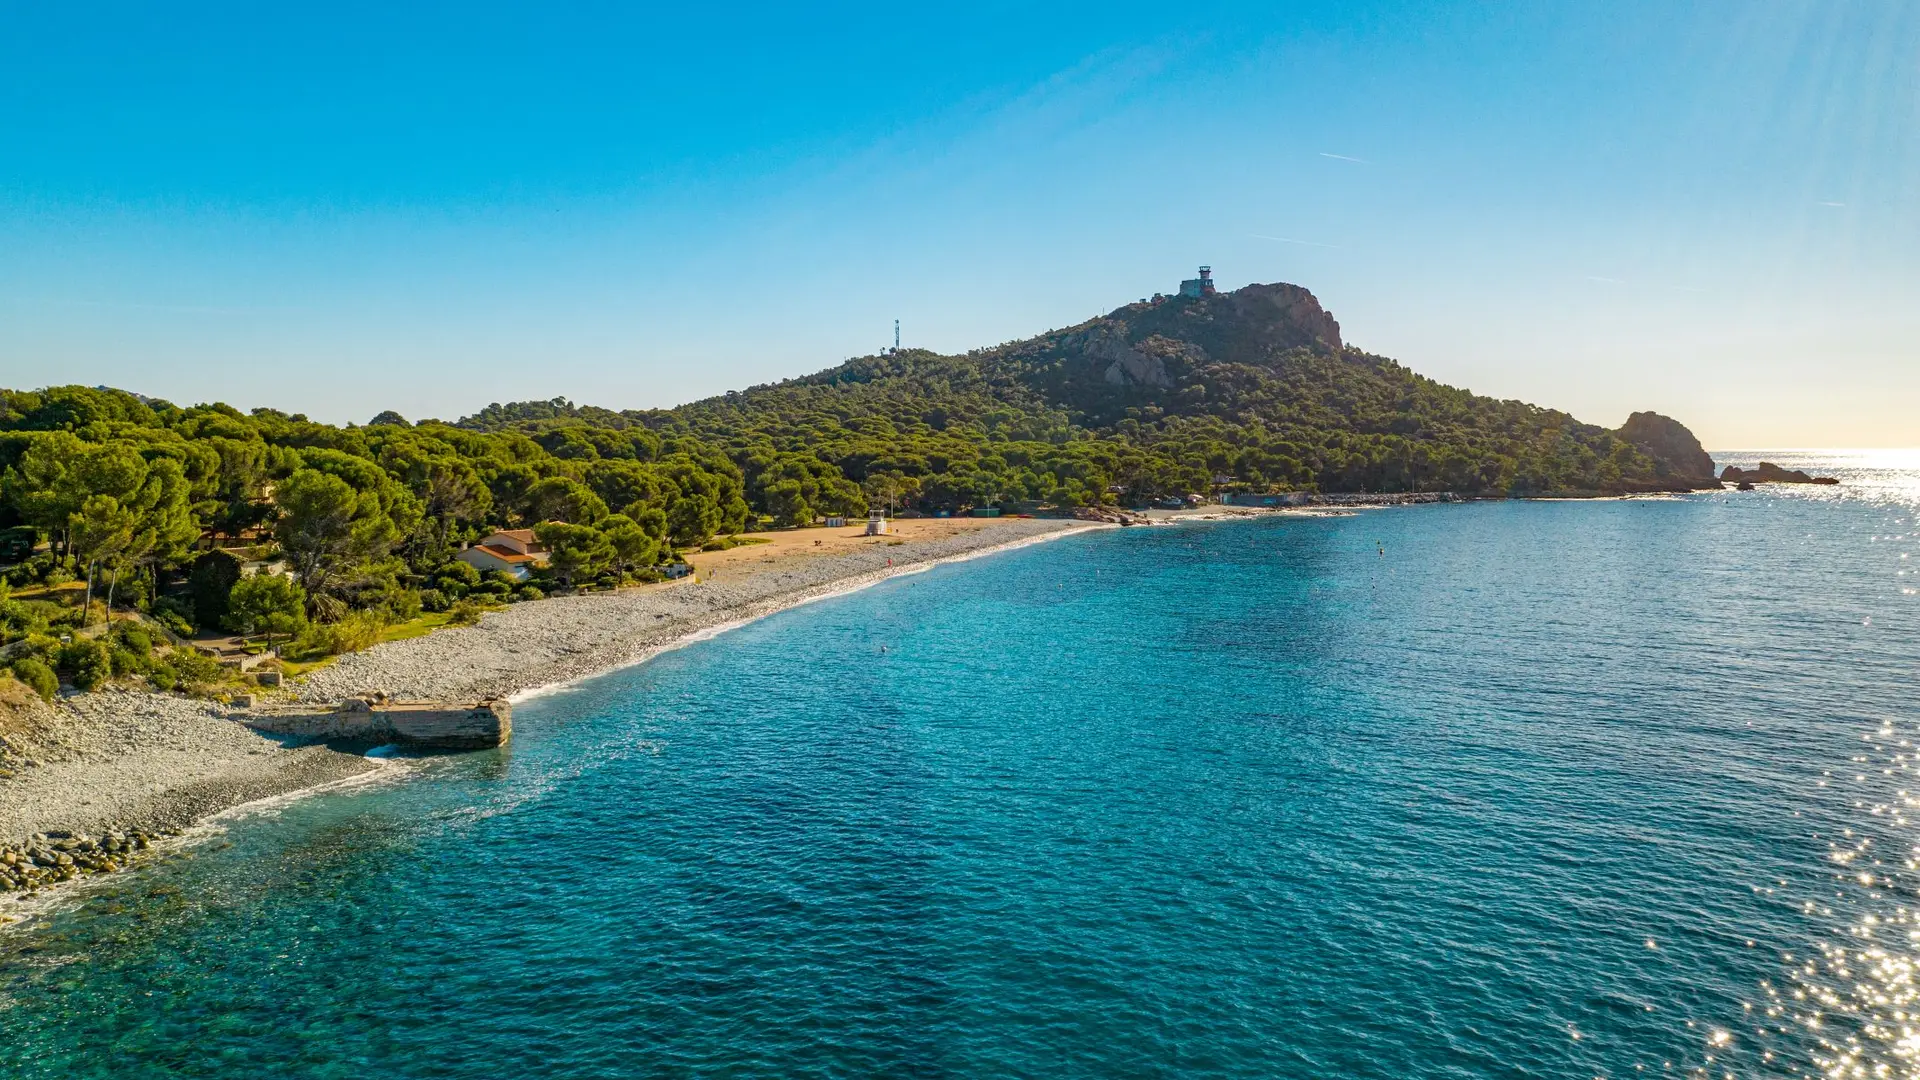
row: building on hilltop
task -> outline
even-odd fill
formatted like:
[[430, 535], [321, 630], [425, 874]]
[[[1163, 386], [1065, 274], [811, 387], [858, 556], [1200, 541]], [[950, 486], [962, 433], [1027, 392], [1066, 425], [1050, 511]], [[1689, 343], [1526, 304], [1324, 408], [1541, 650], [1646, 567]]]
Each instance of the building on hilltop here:
[[1211, 275], [1211, 270], [1210, 266], [1203, 265], [1198, 268], [1199, 277], [1192, 279], [1182, 280], [1179, 293], [1183, 296], [1195, 298], [1214, 295], [1216, 291]]

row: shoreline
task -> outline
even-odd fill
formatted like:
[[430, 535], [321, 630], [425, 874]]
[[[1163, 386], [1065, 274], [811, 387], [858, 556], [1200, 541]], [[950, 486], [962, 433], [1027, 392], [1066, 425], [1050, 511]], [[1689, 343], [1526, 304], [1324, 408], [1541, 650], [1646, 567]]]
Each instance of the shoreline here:
[[[13, 883], [57, 842], [139, 833], [153, 838], [137, 857], [98, 873], [71, 866], [43, 866], [24, 890], [0, 880], [0, 927], [32, 921], [96, 883], [218, 833], [222, 821], [259, 809], [390, 776], [388, 763], [323, 743], [264, 735], [227, 718], [226, 707], [177, 695], [111, 690], [67, 697], [48, 707], [33, 699], [0, 716], [0, 733], [10, 734], [24, 768], [0, 782], [0, 851], [13, 854]], [[858, 591], [890, 579], [1116, 526], [1062, 519], [1001, 519], [949, 523], [918, 538], [873, 538], [851, 549], [806, 557], [799, 551], [760, 560], [750, 546], [733, 560], [695, 558], [704, 580], [532, 602], [488, 613], [479, 624], [374, 647], [315, 672], [291, 696], [303, 701], [333, 700], [379, 690], [399, 696], [448, 700], [496, 695], [519, 701], [549, 694], [795, 607]], [[478, 650], [486, 662], [461, 663], [461, 652]]]
[[970, 561], [1094, 531], [1119, 528], [1109, 524], [1074, 521], [1058, 529], [948, 555], [870, 571], [792, 593], [732, 618], [688, 631], [675, 638], [646, 649], [643, 654], [611, 666], [562, 679], [520, 689], [505, 696], [513, 704], [563, 691], [584, 681], [643, 664], [668, 651], [707, 640], [781, 612], [861, 591], [892, 579], [929, 571], [939, 566]]

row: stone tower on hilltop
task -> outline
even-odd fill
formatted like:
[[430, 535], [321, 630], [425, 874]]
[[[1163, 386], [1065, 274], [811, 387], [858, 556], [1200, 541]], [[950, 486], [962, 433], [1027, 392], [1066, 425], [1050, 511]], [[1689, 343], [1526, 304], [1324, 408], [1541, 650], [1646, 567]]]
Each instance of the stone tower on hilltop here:
[[1179, 293], [1183, 296], [1196, 298], [1215, 295], [1216, 291], [1211, 275], [1211, 270], [1210, 266], [1203, 265], [1198, 268], [1199, 277], [1192, 279], [1182, 280]]

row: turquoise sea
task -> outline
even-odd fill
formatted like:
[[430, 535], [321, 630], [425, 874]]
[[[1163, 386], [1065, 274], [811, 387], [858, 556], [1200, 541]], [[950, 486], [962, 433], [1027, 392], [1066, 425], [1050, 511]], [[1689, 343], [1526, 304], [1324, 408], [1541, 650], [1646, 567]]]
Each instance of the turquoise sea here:
[[1348, 1077], [1911, 1076], [1920, 1071], [1914, 749], [1920, 700], [1920, 455], [1775, 456], [1846, 478], [1846, 486], [1624, 501], [1484, 503], [1103, 532], [928, 571], [775, 616], [520, 706], [510, 749], [413, 764], [402, 781], [305, 799], [237, 821], [193, 856], [117, 879], [40, 929], [0, 938], [0, 1077]]

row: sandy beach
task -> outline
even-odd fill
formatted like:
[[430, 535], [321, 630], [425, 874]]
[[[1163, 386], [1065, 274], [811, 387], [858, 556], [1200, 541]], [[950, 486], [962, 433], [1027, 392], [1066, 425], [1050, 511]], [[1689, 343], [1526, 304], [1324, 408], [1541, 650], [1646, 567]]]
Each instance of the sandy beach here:
[[[926, 567], [1098, 528], [1085, 522], [1043, 519], [906, 519], [890, 537], [867, 537], [861, 525], [765, 534], [770, 542], [692, 555], [695, 577], [665, 584], [519, 604], [486, 614], [479, 624], [374, 647], [313, 672], [291, 692], [304, 701], [329, 701], [381, 691], [401, 699], [463, 700], [517, 695], [639, 662], [692, 636]], [[175, 695], [105, 691], [43, 704], [28, 695], [0, 704], [0, 844], [22, 866], [27, 850], [50, 850], [49, 838], [174, 833], [235, 806], [352, 777], [378, 766], [358, 753], [262, 735], [228, 719], [224, 707]]]

